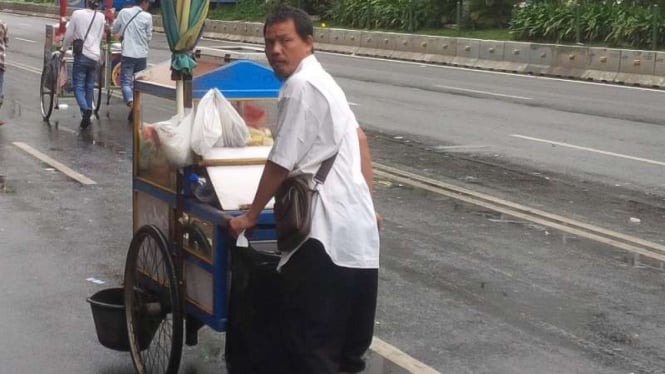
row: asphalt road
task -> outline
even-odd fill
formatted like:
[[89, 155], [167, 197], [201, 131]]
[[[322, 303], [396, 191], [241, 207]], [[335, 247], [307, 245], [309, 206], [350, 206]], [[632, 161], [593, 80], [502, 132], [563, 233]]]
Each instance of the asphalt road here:
[[[665, 373], [664, 273], [658, 262], [637, 262], [630, 253], [385, 179], [377, 178], [376, 205], [387, 221], [382, 232], [382, 262], [376, 336], [442, 373]], [[661, 91], [529, 77], [319, 53], [320, 59], [343, 86], [361, 123], [369, 132], [374, 161], [664, 244], [662, 228], [665, 223], [664, 116]], [[104, 349], [98, 344], [86, 298], [99, 289], [117, 285], [122, 277], [125, 253], [131, 237], [131, 135], [123, 105], [116, 96], [89, 133], [79, 134], [75, 103], [69, 100], [69, 109], [55, 112], [50, 126], [40, 121], [38, 92], [39, 77], [45, 19], [0, 14], [10, 25], [9, 69], [5, 76], [5, 104], [0, 114], [8, 123], [0, 128], [0, 173], [5, 179], [0, 195], [0, 332], [0, 373], [131, 373], [129, 355]], [[185, 349], [182, 373], [214, 373], [223, 367], [223, 335], [204, 331], [200, 346]], [[24, 142], [97, 182], [95, 186], [82, 186], [17, 148], [13, 142]], [[155, 63], [169, 58], [163, 35], [156, 35], [149, 62]], [[405, 372], [373, 353], [374, 372]], [[168, 118], [171, 107], [153, 106], [151, 116]], [[107, 282], [99, 286], [89, 281], [89, 277]], [[202, 41], [204, 45], [228, 44], [215, 41]]]

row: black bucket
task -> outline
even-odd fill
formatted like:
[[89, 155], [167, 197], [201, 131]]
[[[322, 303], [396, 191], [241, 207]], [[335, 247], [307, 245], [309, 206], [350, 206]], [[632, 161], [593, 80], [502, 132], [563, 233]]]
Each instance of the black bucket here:
[[[94, 321], [97, 335], [99, 342], [104, 346], [111, 349], [119, 351], [130, 351], [125, 311], [124, 300], [124, 288], [110, 288], [99, 291], [87, 299], [91, 306]], [[139, 334], [139, 344], [140, 350], [144, 350], [149, 346], [161, 320], [150, 319], [141, 324]]]

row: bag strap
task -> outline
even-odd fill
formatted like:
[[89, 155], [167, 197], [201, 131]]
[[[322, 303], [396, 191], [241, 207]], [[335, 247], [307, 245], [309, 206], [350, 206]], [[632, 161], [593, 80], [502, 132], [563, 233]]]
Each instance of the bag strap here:
[[142, 11], [140, 8], [139, 11], [135, 13], [135, 14], [125, 25], [121, 34], [121, 38], [122, 36], [124, 39], [124, 34], [127, 28], [131, 23]]
[[314, 177], [314, 180], [317, 185], [319, 184], [323, 184], [336, 158], [338, 153], [335, 153], [334, 155], [322, 162], [322, 163], [319, 169]]
[[96, 18], [97, 11], [93, 10], [93, 16], [88, 28], [84, 37], [83, 40], [85, 42], [92, 26], [94, 22], [95, 16]]

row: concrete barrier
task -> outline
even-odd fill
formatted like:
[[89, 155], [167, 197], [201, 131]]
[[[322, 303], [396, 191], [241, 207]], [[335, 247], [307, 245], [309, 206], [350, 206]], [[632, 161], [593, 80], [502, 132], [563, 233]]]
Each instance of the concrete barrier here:
[[359, 31], [339, 29], [330, 29], [330, 44], [327, 45], [329, 51], [343, 53], [352, 54], [356, 52], [360, 45], [361, 39], [361, 32]]
[[205, 27], [203, 32], [203, 36], [214, 39], [220, 39], [232, 41], [242, 41], [242, 36], [238, 33], [239, 27], [236, 22], [230, 21], [214, 20], [210, 20], [206, 22]]
[[453, 60], [452, 65], [456, 66], [471, 67], [475, 67], [478, 61], [480, 52], [480, 39], [472, 39], [458, 38], [457, 41], [456, 57]]
[[655, 61], [654, 81], [652, 83], [656, 86], [661, 88], [665, 88], [665, 52], [656, 52]]
[[457, 44], [457, 38], [439, 37], [431, 36], [426, 38], [427, 43], [425, 61], [433, 63], [446, 64], [452, 64], [452, 63], [456, 56]]
[[322, 49], [322, 46], [329, 44], [330, 44], [330, 33], [331, 35], [330, 29], [326, 28], [316, 27], [314, 30], [315, 48], [324, 50], [326, 49]]
[[396, 34], [392, 33], [375, 32], [365, 31], [361, 33], [361, 40], [359, 49], [355, 53], [359, 55], [379, 57], [386, 58], [390, 57], [395, 48], [394, 44], [396, 38]]
[[554, 49], [551, 66], [545, 74], [559, 77], [580, 79], [582, 75], [585, 72], [588, 60], [588, 48], [576, 46], [561, 46], [557, 45]]
[[263, 23], [251, 22], [246, 24], [246, 28], [245, 41], [251, 43], [260, 44], [264, 44], [263, 29]]
[[498, 70], [510, 72], [523, 73], [525, 72], [529, 63], [530, 45], [529, 43], [512, 42], [504, 42], [504, 52], [502, 61], [498, 66]]
[[614, 82], [618, 73], [621, 60], [621, 50], [617, 49], [597, 48], [590, 47], [588, 50], [588, 60], [586, 66], [586, 70], [581, 77], [583, 79], [604, 82]]
[[622, 50], [620, 66], [615, 82], [633, 85], [646, 86], [655, 86], [655, 76], [655, 59], [657, 53], [637, 50]]
[[547, 75], [552, 64], [555, 45], [549, 44], [531, 44], [529, 52], [529, 63], [526, 68], [525, 72], [536, 75]]
[[501, 41], [481, 40], [479, 47], [479, 57], [475, 66], [477, 68], [489, 70], [501, 70], [501, 63], [503, 59], [505, 43]]
[[394, 59], [418, 61], [424, 61], [425, 57], [426, 46], [422, 48], [419, 44], [420, 42], [420, 36], [415, 35], [395, 33], [394, 36], [394, 49], [390, 57]]

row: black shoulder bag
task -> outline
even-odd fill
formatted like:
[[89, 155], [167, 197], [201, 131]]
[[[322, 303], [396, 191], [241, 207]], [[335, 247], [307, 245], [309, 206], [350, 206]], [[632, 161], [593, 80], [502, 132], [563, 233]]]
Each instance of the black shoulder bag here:
[[73, 52], [74, 56], [78, 56], [82, 55], [83, 47], [85, 39], [86, 40], [92, 26], [94, 22], [97, 12], [93, 10], [93, 16], [88, 28], [84, 37], [84, 39], [77, 39], [73, 40], [72, 45]]
[[139, 10], [125, 25], [121, 34], [119, 38], [119, 41], [122, 43], [124, 40], [124, 34], [127, 28], [131, 23], [142, 11], [143, 10]]
[[318, 191], [318, 186], [324, 183], [338, 153], [323, 162], [314, 177], [310, 174], [302, 174], [290, 177], [283, 181], [275, 195], [274, 214], [277, 238], [277, 246], [280, 251], [287, 252], [293, 250], [303, 243], [310, 235], [311, 228], [313, 200]]

